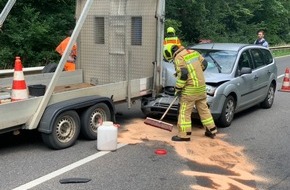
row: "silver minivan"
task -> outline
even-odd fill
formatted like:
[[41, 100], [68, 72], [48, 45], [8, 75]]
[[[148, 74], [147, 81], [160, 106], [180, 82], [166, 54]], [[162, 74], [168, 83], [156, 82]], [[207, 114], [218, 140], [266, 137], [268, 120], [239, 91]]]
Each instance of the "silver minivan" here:
[[[187, 48], [193, 49], [201, 53], [208, 62], [208, 66], [204, 73], [205, 75], [207, 90], [207, 103], [218, 127], [226, 127], [230, 125], [234, 117], [234, 114], [258, 104], [263, 108], [271, 108], [274, 98], [277, 82], [277, 67], [274, 59], [269, 49], [256, 45], [232, 43], [209, 43], [205, 44], [198, 44]], [[163, 92], [159, 94], [156, 98], [143, 98], [141, 107], [144, 114], [150, 116], [163, 113], [173, 99], [175, 82], [174, 74], [175, 72], [173, 63], [165, 62], [162, 65], [162, 77]], [[176, 102], [169, 111], [169, 115], [177, 115], [178, 111], [178, 102]], [[193, 118], [199, 118], [195, 109], [192, 114]]]

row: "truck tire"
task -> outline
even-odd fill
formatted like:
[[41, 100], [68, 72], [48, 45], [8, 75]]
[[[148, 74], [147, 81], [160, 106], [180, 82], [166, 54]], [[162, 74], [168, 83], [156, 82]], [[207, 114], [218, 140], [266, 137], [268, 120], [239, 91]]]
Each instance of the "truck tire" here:
[[53, 149], [63, 149], [72, 146], [76, 141], [79, 135], [80, 131], [80, 119], [76, 111], [70, 110], [60, 113], [53, 124], [52, 133], [48, 134], [44, 133], [42, 133], [42, 138], [45, 144], [49, 147]]
[[110, 110], [106, 104], [104, 103], [99, 103], [95, 105], [90, 107], [82, 113], [81, 118], [81, 133], [85, 139], [93, 140], [97, 139], [97, 130], [99, 126], [100, 126], [102, 121], [107, 121], [111, 120], [111, 114]]

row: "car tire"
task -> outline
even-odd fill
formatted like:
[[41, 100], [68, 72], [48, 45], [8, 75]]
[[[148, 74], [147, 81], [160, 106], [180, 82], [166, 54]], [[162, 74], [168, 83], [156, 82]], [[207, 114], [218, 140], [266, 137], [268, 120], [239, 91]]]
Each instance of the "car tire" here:
[[275, 86], [272, 82], [268, 90], [267, 95], [264, 101], [260, 104], [262, 108], [268, 109], [272, 107], [274, 101], [275, 91]]
[[53, 126], [52, 133], [48, 134], [44, 133], [42, 133], [42, 138], [44, 143], [49, 147], [56, 150], [61, 149], [63, 149], [71, 146], [74, 145], [79, 135], [80, 131], [80, 119], [76, 111], [71, 110], [67, 111], [66, 111], [59, 114], [53, 124]]
[[230, 95], [230, 96], [227, 97], [224, 103], [221, 115], [217, 121], [218, 128], [219, 127], [226, 127], [230, 126], [234, 117], [235, 109], [236, 105], [236, 101], [234, 97]]
[[85, 138], [89, 140], [93, 140], [97, 139], [97, 130], [99, 126], [100, 126], [102, 121], [110, 121], [111, 119], [111, 114], [110, 110], [106, 104], [104, 103], [99, 103], [95, 105], [90, 107], [82, 113], [81, 118], [81, 135]]

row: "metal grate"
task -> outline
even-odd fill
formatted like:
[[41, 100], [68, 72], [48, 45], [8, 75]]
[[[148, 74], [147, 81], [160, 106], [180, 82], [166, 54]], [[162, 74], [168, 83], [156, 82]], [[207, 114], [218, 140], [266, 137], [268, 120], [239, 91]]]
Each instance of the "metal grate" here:
[[[138, 0], [133, 1], [123, 0], [95, 0], [91, 8], [89, 14], [80, 33], [78, 46], [80, 50], [78, 53], [77, 67], [82, 68], [84, 73], [84, 82], [97, 81], [99, 85], [137, 79], [152, 77], [153, 66], [152, 62], [156, 61], [156, 36], [157, 26], [155, 17], [158, 0], [150, 0], [146, 1]], [[80, 0], [78, 2], [80, 7], [76, 10], [81, 10], [81, 7], [84, 3]], [[132, 56], [128, 56], [130, 52]]]

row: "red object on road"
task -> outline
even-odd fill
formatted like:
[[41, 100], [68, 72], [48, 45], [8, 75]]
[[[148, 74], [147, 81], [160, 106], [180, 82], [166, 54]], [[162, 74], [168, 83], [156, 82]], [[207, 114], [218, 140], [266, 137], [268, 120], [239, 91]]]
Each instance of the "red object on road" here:
[[157, 149], [156, 151], [155, 149], [155, 154], [159, 155], [163, 155], [167, 154], [167, 151], [164, 149]]

